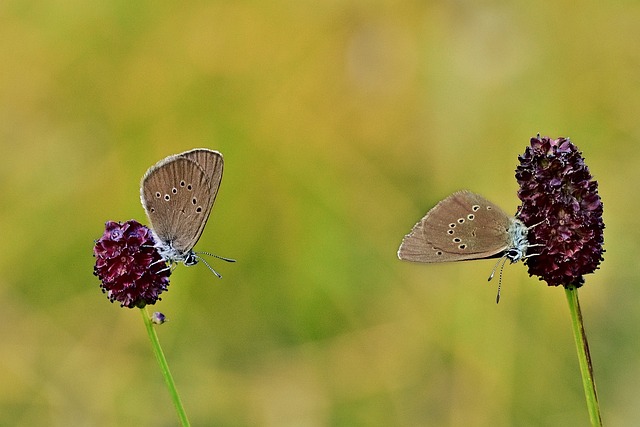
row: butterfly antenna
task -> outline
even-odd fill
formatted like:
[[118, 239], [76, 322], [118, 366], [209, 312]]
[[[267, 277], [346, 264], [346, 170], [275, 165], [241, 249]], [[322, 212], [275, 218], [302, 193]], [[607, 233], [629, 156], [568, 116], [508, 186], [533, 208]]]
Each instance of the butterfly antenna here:
[[496, 298], [496, 304], [498, 304], [500, 299], [501, 290], [501, 286], [503, 274], [503, 270], [506, 263], [506, 257], [504, 261], [502, 264], [500, 271], [499, 277], [499, 281], [497, 293]]
[[[507, 255], [505, 254], [497, 261], [488, 279], [488, 281], [491, 281], [493, 278], [498, 267], [501, 262], [506, 261]], [[504, 266], [504, 263], [503, 264]]]
[[223, 277], [216, 271], [215, 271], [205, 259], [201, 257], [196, 255], [196, 258], [204, 263], [211, 272], [219, 278], [221, 279]]
[[499, 265], [501, 264], [499, 275], [499, 281], [497, 295], [496, 299], [496, 303], [499, 303], [501, 287], [503, 272], [504, 267], [508, 258], [506, 254], [505, 254], [497, 261], [488, 279], [488, 282], [492, 280], [497, 270]]
[[[207, 252], [198, 252], [195, 254], [203, 254], [217, 258], [227, 262], [236, 262], [236, 260], [234, 259], [224, 257]], [[197, 257], [200, 259], [204, 261], [201, 257]]]

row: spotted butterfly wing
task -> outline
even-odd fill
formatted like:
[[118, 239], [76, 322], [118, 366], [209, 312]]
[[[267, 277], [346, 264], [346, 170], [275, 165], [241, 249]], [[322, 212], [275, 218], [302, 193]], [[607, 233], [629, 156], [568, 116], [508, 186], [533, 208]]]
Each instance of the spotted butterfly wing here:
[[427, 263], [457, 261], [487, 258], [500, 255], [510, 248], [512, 240], [509, 230], [513, 219], [492, 203], [481, 196], [468, 191], [458, 191], [440, 202], [423, 217], [404, 238], [398, 251], [398, 257], [403, 260]]
[[196, 149], [165, 158], [149, 169], [142, 178], [141, 187], [141, 200], [154, 232], [164, 246], [170, 249], [166, 251], [171, 259], [181, 261], [190, 253], [202, 234], [212, 208], [221, 181], [223, 168], [223, 158], [219, 152], [206, 149]]
[[177, 155], [196, 162], [203, 170], [210, 181], [211, 188], [214, 192], [213, 197], [214, 201], [221, 182], [223, 169], [223, 158], [221, 153], [207, 149], [194, 149]]

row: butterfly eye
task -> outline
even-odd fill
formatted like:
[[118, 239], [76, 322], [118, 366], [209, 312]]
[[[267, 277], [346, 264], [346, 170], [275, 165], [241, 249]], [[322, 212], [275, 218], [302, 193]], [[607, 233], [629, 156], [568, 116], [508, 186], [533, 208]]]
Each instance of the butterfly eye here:
[[451, 240], [455, 243], [460, 243], [461, 241], [461, 239], [459, 238], [455, 238]]
[[155, 194], [156, 198], [160, 198], [161, 197], [161, 193], [160, 192], [156, 192]]
[[454, 223], [452, 223], [450, 224], [449, 225], [450, 228], [455, 228], [456, 226], [456, 224]]
[[181, 180], [180, 182], [180, 186], [183, 187], [185, 187], [186, 184], [184, 180]]
[[164, 199], [165, 201], [169, 201], [170, 200], [170, 196], [169, 194], [165, 194]]
[[463, 224], [465, 221], [465, 219], [463, 218], [459, 218], [458, 221], [459, 224]]
[[457, 247], [462, 250], [466, 249], [467, 245], [465, 244], [461, 244]]
[[172, 193], [175, 194], [177, 194], [177, 190], [174, 186], [172, 189]]
[[474, 220], [475, 216], [473, 214], [469, 214], [468, 216], [467, 214], [467, 219], [472, 220]]
[[447, 233], [450, 235], [453, 235], [455, 233], [453, 229], [449, 229], [448, 231], [447, 229]]
[[472, 208], [473, 211], [476, 212], [480, 209], [480, 206], [478, 205], [473, 205]]

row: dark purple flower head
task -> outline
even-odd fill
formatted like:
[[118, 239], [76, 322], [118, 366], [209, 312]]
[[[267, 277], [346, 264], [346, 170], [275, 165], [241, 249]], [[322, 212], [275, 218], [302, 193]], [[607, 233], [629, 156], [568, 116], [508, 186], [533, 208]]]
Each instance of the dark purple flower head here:
[[536, 275], [551, 286], [581, 286], [584, 282], [583, 275], [594, 272], [603, 259], [603, 206], [597, 190], [598, 186], [597, 181], [593, 180], [581, 154], [573, 143], [567, 138], [552, 139], [538, 136], [531, 139], [530, 145], [519, 158], [520, 164], [516, 170], [516, 178], [520, 186], [518, 194], [522, 204], [517, 217], [529, 226], [529, 240], [532, 245], [541, 245], [532, 247], [529, 254], [540, 253], [526, 259], [530, 275]]
[[155, 242], [150, 229], [134, 220], [121, 223], [108, 221], [105, 226], [105, 231], [101, 238], [95, 242], [94, 253], [96, 260], [93, 273], [101, 280], [101, 288], [112, 302], [116, 301], [120, 302], [121, 306], [131, 308], [154, 304], [159, 299], [159, 295], [167, 289], [171, 272], [155, 247]]

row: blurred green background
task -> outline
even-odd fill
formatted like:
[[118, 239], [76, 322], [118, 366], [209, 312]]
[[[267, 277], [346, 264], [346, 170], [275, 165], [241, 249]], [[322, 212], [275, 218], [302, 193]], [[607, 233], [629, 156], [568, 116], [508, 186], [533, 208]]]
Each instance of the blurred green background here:
[[486, 283], [494, 260], [430, 266], [398, 262], [395, 252], [402, 238], [428, 209], [451, 192], [468, 187], [514, 213], [518, 205], [514, 172], [518, 158], [533, 135], [569, 136], [583, 152], [605, 204], [606, 261], [580, 292], [605, 424], [613, 427], [640, 424], [640, 272], [637, 265], [638, 231], [629, 227], [640, 208], [638, 197], [640, 119], [640, 3], [633, 1], [540, 2], [304, 1], [109, 1], [103, 2], [2, 0], [0, 6], [0, 426], [173, 426], [178, 422], [138, 312], [109, 303], [92, 273], [92, 246], [107, 220], [146, 219], [139, 201], [139, 180], [147, 168], [163, 157], [195, 147], [215, 148], [225, 155], [225, 175], [210, 221], [197, 248], [237, 259], [237, 264], [210, 261], [225, 278], [218, 280], [203, 266], [175, 269], [169, 290], [155, 307], [171, 319], [157, 330], [193, 426], [491, 426], [588, 425], [588, 420], [564, 292], [529, 277], [523, 264], [505, 267], [501, 304], [495, 305], [496, 283]]

